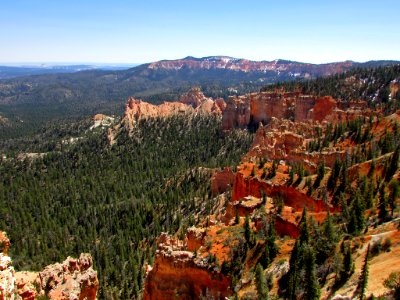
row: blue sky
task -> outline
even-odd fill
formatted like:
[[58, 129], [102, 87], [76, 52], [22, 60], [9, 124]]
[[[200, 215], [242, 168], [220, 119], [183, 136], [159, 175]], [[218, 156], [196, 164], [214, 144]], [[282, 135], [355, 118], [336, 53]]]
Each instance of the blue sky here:
[[166, 59], [181, 58], [190, 55], [198, 57], [214, 55], [225, 55], [256, 60], [272, 60], [278, 58], [317, 63], [347, 60], [363, 61], [377, 59], [400, 59], [400, 0], [357, 0], [337, 1], [245, 0], [161, 1], [149, 0], [143, 1], [111, 0], [0, 0], [0, 63], [21, 62], [65, 62], [140, 63]]

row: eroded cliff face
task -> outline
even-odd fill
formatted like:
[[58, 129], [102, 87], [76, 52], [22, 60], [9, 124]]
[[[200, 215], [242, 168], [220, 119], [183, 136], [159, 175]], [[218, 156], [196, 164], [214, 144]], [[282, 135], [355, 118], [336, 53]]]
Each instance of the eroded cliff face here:
[[196, 256], [194, 252], [188, 250], [184, 243], [171, 237], [166, 234], [162, 234], [159, 239], [153, 268], [149, 268], [145, 283], [144, 299], [148, 300], [153, 299], [199, 299], [203, 296], [213, 297], [213, 299], [223, 299], [231, 294], [230, 287], [230, 279], [224, 275], [218, 270], [213, 268], [208, 264], [207, 259], [200, 256]]
[[361, 109], [366, 105], [362, 102], [357, 102], [352, 105], [347, 107], [335, 100], [330, 96], [318, 97], [310, 95], [304, 95], [298, 92], [263, 92], [259, 93], [254, 93], [241, 96], [236, 96], [230, 97], [223, 115], [222, 124], [222, 130], [230, 130], [234, 128], [245, 128], [257, 126], [259, 123], [268, 124], [272, 118], [282, 119], [286, 119], [297, 122], [309, 121], [318, 122], [326, 121], [333, 122], [338, 122], [345, 121], [354, 117], [362, 115]]
[[226, 105], [225, 101], [222, 99], [218, 99], [214, 100], [205, 96], [200, 89], [195, 87], [191, 89], [180, 97], [180, 101], [172, 102], [165, 102], [159, 105], [155, 105], [133, 97], [129, 98], [125, 106], [125, 110], [120, 122], [112, 128], [108, 129], [108, 139], [111, 145], [115, 142], [115, 139], [121, 129], [125, 128], [128, 133], [131, 133], [137, 122], [143, 119], [154, 118], [163, 118], [175, 115], [179, 115], [206, 114], [222, 115]]
[[0, 232], [0, 300], [33, 300], [40, 296], [45, 296], [50, 299], [59, 300], [95, 300], [97, 295], [98, 283], [97, 272], [93, 270], [93, 264], [92, 257], [88, 254], [82, 253], [78, 259], [69, 257], [62, 263], [58, 263], [47, 266], [41, 273], [24, 271], [16, 272], [13, 267], [11, 258], [7, 254], [10, 243], [5, 233]]
[[50, 299], [75, 299], [84, 300], [82, 299], [92, 300], [96, 299], [99, 282], [98, 283], [97, 272], [92, 269], [93, 263], [91, 255], [83, 252], [78, 259], [69, 257], [62, 263], [58, 263], [48, 266], [41, 272], [39, 274], [41, 286]]
[[227, 167], [220, 171], [217, 171], [212, 175], [211, 180], [211, 187], [212, 195], [215, 196], [222, 193], [226, 192], [229, 188], [231, 188], [233, 184], [235, 175], [231, 168]]
[[[304, 163], [308, 169], [315, 169], [319, 162], [324, 161], [327, 166], [332, 167], [336, 159], [343, 159], [345, 152], [345, 148], [330, 148], [323, 151], [315, 152], [308, 152], [306, 149], [307, 138], [307, 132], [315, 128], [320, 127], [309, 123], [298, 123], [297, 128], [292, 128], [290, 125], [295, 123], [283, 121], [281, 126], [276, 125], [281, 122], [274, 120], [273, 125], [279, 128], [275, 128], [270, 126], [260, 126], [257, 131], [252, 145], [245, 157], [247, 159], [264, 157], [273, 160], [283, 160], [292, 163]], [[304, 134], [298, 134], [304, 130]], [[311, 135], [311, 131], [308, 134]]]

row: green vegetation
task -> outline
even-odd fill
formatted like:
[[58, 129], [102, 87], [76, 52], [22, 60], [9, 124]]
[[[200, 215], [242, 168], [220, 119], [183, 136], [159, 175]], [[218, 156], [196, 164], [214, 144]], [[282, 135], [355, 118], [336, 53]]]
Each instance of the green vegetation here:
[[99, 298], [127, 299], [139, 295], [143, 286], [143, 265], [145, 261], [152, 263], [155, 239], [163, 230], [174, 234], [181, 227], [186, 227], [196, 223], [196, 214], [208, 216], [213, 206], [210, 195], [209, 174], [206, 168], [214, 168], [237, 165], [242, 153], [248, 149], [252, 137], [244, 132], [235, 132], [222, 136], [219, 131], [220, 122], [217, 118], [197, 116], [191, 119], [179, 117], [141, 121], [131, 139], [124, 131], [119, 135], [117, 144], [110, 148], [102, 132], [86, 133], [85, 138], [57, 152], [51, 152], [42, 158], [31, 160], [8, 159], [0, 162], [0, 228], [8, 232], [13, 246], [10, 250], [16, 269], [40, 270], [48, 264], [65, 259], [69, 255], [78, 256], [80, 252], [92, 253], [100, 282]]

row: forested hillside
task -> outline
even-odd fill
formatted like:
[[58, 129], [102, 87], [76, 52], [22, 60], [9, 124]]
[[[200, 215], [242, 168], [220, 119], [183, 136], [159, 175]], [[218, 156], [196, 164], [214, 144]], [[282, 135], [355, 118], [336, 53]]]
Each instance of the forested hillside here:
[[[390, 103], [391, 100], [400, 98], [400, 94], [398, 87], [400, 80], [400, 65], [373, 68], [365, 68], [367, 69], [358, 68], [344, 73], [322, 78], [323, 77], [312, 80], [285, 82], [266, 86], [261, 89], [263, 91], [268, 91], [281, 88], [287, 91], [299, 90], [307, 94], [312, 94], [322, 96], [331, 96], [336, 99], [345, 101], [364, 100], [368, 102], [372, 107], [382, 103], [389, 109], [394, 109], [398, 108], [398, 101], [396, 107], [393, 107], [395, 102]], [[395, 88], [391, 95], [391, 88]]]
[[220, 120], [213, 117], [198, 116], [193, 118], [177, 117], [140, 121], [132, 138], [128, 138], [125, 133], [121, 133], [116, 144], [109, 148], [103, 132], [90, 134], [75, 144], [57, 152], [50, 153], [39, 159], [20, 161], [11, 157], [0, 162], [0, 228], [8, 232], [13, 245], [11, 255], [17, 269], [38, 270], [44, 266], [70, 255], [76, 256], [87, 251], [93, 255], [100, 282], [99, 298], [127, 299], [141, 294], [143, 275], [143, 263], [152, 261], [154, 240], [162, 231], [176, 232], [180, 228], [194, 224], [199, 216], [209, 214], [213, 205], [210, 195], [209, 179], [210, 169], [237, 164], [241, 156], [250, 145], [251, 136], [244, 132], [233, 132], [227, 136], [219, 133]]
[[[235, 65], [225, 64], [226, 57], [210, 57], [198, 58], [188, 57], [182, 60], [162, 61], [138, 66], [127, 70], [117, 71], [91, 70], [67, 74], [49, 74], [16, 78], [5, 80], [0, 80], [0, 115], [9, 119], [6, 127], [0, 124], [2, 131], [0, 138], [4, 136], [21, 136], [31, 134], [36, 131], [47, 122], [53, 122], [61, 119], [74, 120], [97, 113], [114, 114], [120, 115], [125, 99], [130, 96], [138, 97], [155, 104], [165, 101], [177, 100], [180, 94], [195, 86], [200, 86], [207, 96], [227, 98], [228, 95], [242, 94], [259, 90], [263, 85], [309, 78], [315, 78], [349, 70], [356, 67], [364, 68], [388, 65], [393, 65], [396, 61], [373, 61], [364, 63], [346, 62], [319, 65], [280, 60], [269, 62], [262, 61], [258, 62], [229, 58]], [[250, 63], [254, 68], [248, 69]]]

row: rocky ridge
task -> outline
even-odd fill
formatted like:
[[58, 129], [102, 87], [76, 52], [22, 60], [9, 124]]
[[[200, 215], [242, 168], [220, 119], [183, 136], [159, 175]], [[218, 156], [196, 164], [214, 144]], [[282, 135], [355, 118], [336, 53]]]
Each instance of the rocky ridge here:
[[[145, 299], [158, 299], [163, 291], [168, 291], [168, 299], [175, 295], [182, 299], [198, 298], [205, 293], [193, 292], [193, 285], [202, 285], [202, 275], [192, 279], [186, 272], [196, 273], [206, 269], [225, 273], [224, 268], [232, 268], [243, 243], [243, 226], [245, 217], [249, 216], [251, 227], [256, 235], [262, 234], [267, 220], [274, 219], [275, 229], [278, 235], [287, 238], [276, 241], [281, 251], [268, 269], [274, 276], [272, 292], [277, 294], [279, 290], [278, 281], [288, 269], [288, 262], [295, 240], [300, 234], [299, 226], [303, 209], [307, 208], [309, 216], [317, 223], [322, 223], [329, 213], [334, 214], [340, 212], [342, 208], [333, 199], [333, 195], [328, 193], [326, 186], [336, 161], [350, 160], [355, 151], [357, 138], [354, 133], [347, 133], [333, 140], [317, 151], [309, 149], [309, 143], [318, 141], [322, 136], [332, 134], [333, 126], [348, 123], [354, 124], [363, 122], [362, 129], [370, 134], [363, 140], [365, 149], [381, 142], [387, 134], [395, 131], [400, 121], [400, 111], [384, 118], [379, 110], [372, 113], [366, 107], [366, 103], [359, 101], [344, 103], [329, 97], [317, 97], [295, 93], [276, 92], [278, 93], [258, 93], [231, 98], [228, 102], [222, 118], [222, 130], [232, 130], [238, 128], [248, 128], [255, 124], [260, 124], [251, 147], [236, 169], [226, 168], [214, 173], [211, 178], [212, 195], [222, 194], [225, 200], [225, 207], [217, 210], [196, 226], [188, 229], [184, 241], [174, 239], [173, 245], [180, 245], [174, 250], [165, 248], [165, 242], [159, 242], [154, 268], [149, 267], [145, 287]], [[252, 270], [262, 254], [263, 241], [258, 241], [248, 253], [242, 253], [242, 272], [239, 282], [232, 278], [233, 286], [223, 287], [242, 298], [256, 299], [256, 294]], [[376, 178], [384, 176], [384, 171], [392, 152], [375, 159], [373, 163], [369, 161], [354, 163], [348, 172], [352, 187], [357, 186], [360, 176], [368, 176], [374, 162]], [[388, 292], [383, 286], [383, 281], [394, 268], [383, 271], [379, 266], [382, 259], [378, 257], [372, 261], [371, 269], [380, 271], [379, 282], [372, 282], [367, 292], [383, 295]], [[352, 299], [360, 272], [357, 271], [348, 283], [347, 287], [337, 291], [337, 297], [348, 297]], [[354, 247], [357, 269], [360, 270], [366, 245], [373, 234], [369, 228], [365, 240], [358, 239], [354, 243], [364, 245], [358, 252]], [[334, 281], [331, 275], [322, 290], [322, 300], [334, 296], [331, 291]], [[308, 173], [301, 177], [296, 173], [292, 179], [289, 171], [296, 165], [302, 165]], [[324, 162], [324, 175], [317, 186], [317, 167]], [[398, 242], [388, 257], [393, 260], [400, 246]], [[171, 275], [174, 281], [172, 285], [165, 284], [167, 274]], [[197, 265], [192, 262], [200, 257], [203, 264]], [[398, 235], [393, 231], [390, 236], [397, 242]], [[393, 177], [398, 179], [400, 175], [398, 171]], [[398, 226], [395, 220], [393, 226]], [[186, 263], [182, 264], [183, 257]]]
[[245, 59], [241, 59], [225, 56], [215, 56], [199, 58], [191, 57], [190, 56], [183, 59], [171, 60], [166, 60], [150, 63], [148, 66], [149, 69], [163, 69], [170, 70], [193, 69], [223, 69], [246, 72], [263, 72], [263, 73], [271, 71], [278, 72], [290, 71], [294, 78], [301, 75], [310, 76], [312, 75], [325, 76], [342, 72], [351, 68], [356, 63], [348, 61], [318, 65], [284, 60], [262, 61], [254, 61]]
[[17, 272], [13, 268], [11, 259], [7, 254], [10, 244], [9, 240], [4, 232], [0, 232], [0, 300], [33, 300], [40, 296], [45, 296], [50, 299], [59, 300], [94, 300], [96, 299], [99, 282], [98, 283], [97, 273], [93, 268], [93, 263], [91, 255], [83, 252], [78, 259], [69, 257], [62, 263], [58, 263], [47, 266], [42, 272], [29, 272], [25, 271]]
[[241, 96], [231, 96], [228, 101], [222, 120], [222, 130], [230, 130], [234, 128], [253, 128], [257, 127], [259, 123], [266, 124], [270, 123], [273, 118], [289, 120], [295, 122], [302, 122], [306, 121], [317, 122], [332, 122], [337, 123], [352, 119], [365, 114], [366, 103], [361, 101], [348, 103], [339, 102], [328, 96], [322, 97], [318, 97], [311, 95], [304, 95], [299, 92], [286, 92], [278, 91], [276, 92], [266, 92], [254, 93]]
[[214, 100], [204, 95], [199, 88], [194, 87], [180, 97], [179, 101], [171, 102], [165, 102], [159, 105], [154, 105], [144, 101], [130, 97], [125, 106], [125, 110], [121, 120], [117, 125], [108, 130], [108, 138], [111, 144], [115, 142], [116, 137], [122, 128], [126, 129], [128, 133], [131, 133], [138, 121], [149, 118], [163, 118], [175, 115], [207, 114], [221, 115], [227, 105], [223, 99], [218, 99]]

